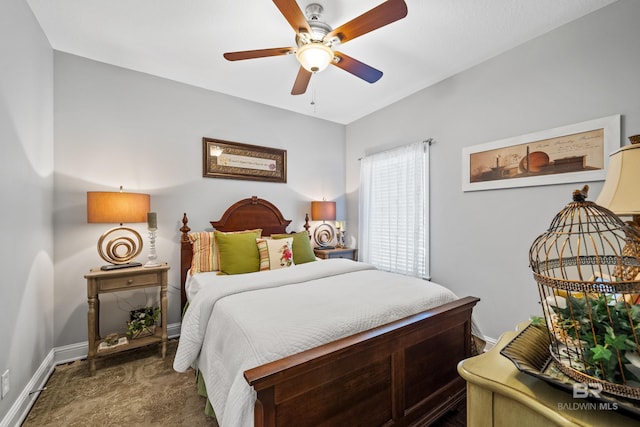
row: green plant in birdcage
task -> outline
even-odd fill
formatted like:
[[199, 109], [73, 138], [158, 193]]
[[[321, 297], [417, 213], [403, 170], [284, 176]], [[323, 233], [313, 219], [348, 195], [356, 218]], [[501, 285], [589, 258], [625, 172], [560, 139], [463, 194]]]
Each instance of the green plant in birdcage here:
[[[636, 365], [638, 361], [637, 345], [634, 338], [640, 334], [640, 306], [628, 304], [624, 299], [617, 301], [611, 296], [601, 294], [584, 298], [571, 297], [566, 299], [566, 303], [553, 308], [557, 317], [557, 326], [571, 338], [576, 341], [584, 344], [583, 356], [584, 372], [597, 378], [601, 378], [614, 383], [622, 383], [626, 381], [640, 381], [626, 366], [629, 364]], [[618, 355], [622, 360], [621, 364], [618, 360]]]
[[132, 338], [136, 338], [141, 336], [153, 334], [160, 314], [160, 307], [146, 307], [130, 311], [130, 319], [127, 323], [127, 335]]

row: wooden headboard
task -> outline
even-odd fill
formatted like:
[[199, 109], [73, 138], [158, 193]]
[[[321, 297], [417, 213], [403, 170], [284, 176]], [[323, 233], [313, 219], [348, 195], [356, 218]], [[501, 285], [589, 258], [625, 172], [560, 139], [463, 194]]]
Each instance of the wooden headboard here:
[[[278, 208], [268, 201], [252, 196], [252, 197], [238, 201], [227, 209], [219, 221], [210, 221], [211, 226], [216, 230], [226, 232], [261, 228], [263, 235], [286, 233], [286, 229], [292, 220], [286, 220]], [[192, 256], [192, 248], [189, 240], [188, 235], [191, 230], [188, 225], [187, 213], [184, 213], [182, 221], [183, 225], [180, 229], [181, 233], [181, 305], [182, 309], [186, 304], [186, 300], [185, 284], [187, 272], [191, 266]]]

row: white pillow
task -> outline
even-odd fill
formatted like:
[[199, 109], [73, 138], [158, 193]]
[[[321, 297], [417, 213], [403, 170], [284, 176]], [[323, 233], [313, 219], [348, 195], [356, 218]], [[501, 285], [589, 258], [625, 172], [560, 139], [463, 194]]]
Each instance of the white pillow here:
[[260, 258], [260, 271], [277, 269], [290, 267], [294, 265], [293, 256], [293, 238], [277, 239], [271, 239], [257, 238], [256, 241]]

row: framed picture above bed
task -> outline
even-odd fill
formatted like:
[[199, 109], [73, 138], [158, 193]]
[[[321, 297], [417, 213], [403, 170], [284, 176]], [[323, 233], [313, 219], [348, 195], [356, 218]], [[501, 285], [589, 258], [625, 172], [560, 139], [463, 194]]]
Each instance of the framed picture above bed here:
[[462, 191], [471, 191], [579, 182], [601, 181], [605, 179], [610, 154], [620, 147], [620, 115], [606, 117], [523, 135], [464, 148], [462, 152]]
[[239, 143], [204, 137], [203, 142], [203, 177], [247, 180], [277, 182], [282, 184], [287, 182], [286, 150]]

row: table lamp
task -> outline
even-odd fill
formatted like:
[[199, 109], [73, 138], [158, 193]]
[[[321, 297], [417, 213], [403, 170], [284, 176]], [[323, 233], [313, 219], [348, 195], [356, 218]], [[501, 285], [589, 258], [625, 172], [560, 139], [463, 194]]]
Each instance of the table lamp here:
[[150, 206], [150, 196], [146, 194], [122, 192], [122, 186], [119, 192], [87, 192], [87, 223], [119, 223], [120, 227], [115, 227], [105, 232], [99, 239], [97, 243], [98, 254], [110, 265], [101, 266], [101, 270], [110, 270], [114, 269], [141, 266], [139, 262], [131, 262], [140, 254], [143, 245], [141, 236], [136, 230], [123, 226], [123, 223], [135, 223], [146, 222]]
[[633, 216], [632, 226], [640, 227], [640, 135], [629, 136], [631, 144], [621, 148], [610, 155], [609, 167], [604, 185], [596, 201], [597, 204], [610, 210], [619, 216]]
[[[633, 220], [626, 223], [633, 227], [640, 235], [640, 189], [638, 185], [640, 181], [640, 134], [629, 137], [631, 144], [621, 148], [610, 155], [609, 167], [604, 185], [595, 203], [608, 209], [619, 216], [631, 216]], [[632, 239], [623, 247], [622, 254], [627, 257], [633, 257], [640, 258], [640, 243]], [[635, 278], [637, 281], [640, 277], [640, 267], [626, 267], [624, 271], [624, 278], [629, 280]]]
[[335, 221], [336, 217], [336, 202], [326, 201], [311, 201], [311, 219], [315, 221], [323, 220], [323, 224], [319, 225], [314, 232], [314, 240], [316, 243], [318, 249], [332, 249], [335, 247], [330, 245], [334, 240], [335, 236], [335, 232], [331, 224], [324, 223], [327, 221]]

